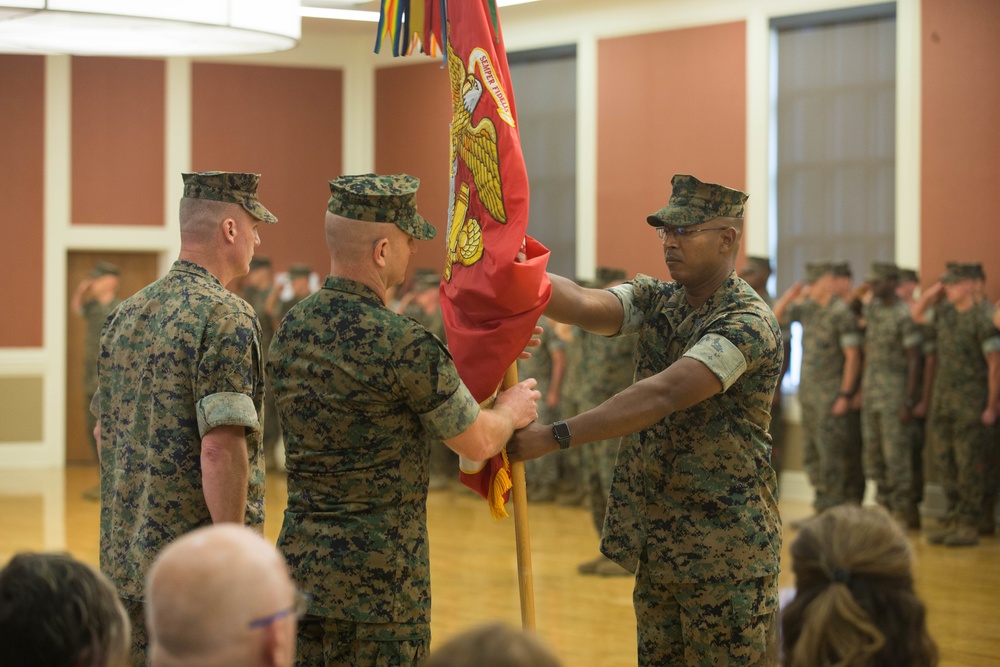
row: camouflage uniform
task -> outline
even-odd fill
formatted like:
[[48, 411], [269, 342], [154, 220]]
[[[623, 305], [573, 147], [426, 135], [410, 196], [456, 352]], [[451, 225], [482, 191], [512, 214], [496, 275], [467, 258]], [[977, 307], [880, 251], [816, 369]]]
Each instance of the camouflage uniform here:
[[331, 275], [320, 290], [293, 309], [277, 328], [269, 363], [286, 437], [289, 500], [278, 543], [299, 586], [312, 596], [308, 617], [299, 625], [299, 665], [376, 664], [364, 657], [368, 651], [389, 651], [388, 664], [414, 664], [428, 651], [430, 635], [430, 577], [426, 519], [430, 441], [450, 439], [464, 432], [480, 414], [478, 405], [459, 378], [453, 362], [440, 340], [409, 318], [391, 312], [369, 287]]
[[85, 365], [84, 370], [84, 405], [88, 407], [87, 416], [88, 440], [93, 446], [96, 460], [97, 444], [93, 437], [93, 433], [98, 419], [89, 409], [92, 400], [98, 389], [98, 361], [100, 353], [100, 344], [102, 328], [108, 318], [121, 301], [115, 298], [105, 305], [94, 299], [82, 303], [80, 314], [85, 319], [86, 329], [84, 344]]
[[[564, 342], [566, 366], [562, 387], [560, 406], [561, 417], [567, 417], [578, 414], [584, 410], [584, 394], [588, 380], [584, 372], [585, 339], [592, 334], [573, 326], [571, 340]], [[556, 462], [559, 470], [557, 483], [558, 491], [562, 496], [560, 502], [574, 505], [586, 499], [584, 463], [584, 455], [580, 448], [571, 448], [566, 450], [561, 450], [552, 457]]]
[[[784, 376], [783, 373], [777, 387], [771, 409], [771, 419], [769, 432], [772, 440], [772, 456], [771, 465], [779, 479], [782, 471], [786, 446], [785, 439], [786, 432], [783, 409], [783, 402], [781, 398], [781, 383]], [[781, 331], [783, 355], [787, 363], [790, 348], [792, 336], [790, 327], [786, 324], [780, 326]], [[774, 306], [774, 299], [769, 293], [757, 293], [773, 312]], [[787, 370], [787, 364], [783, 367]]]
[[854, 499], [849, 489], [851, 465], [848, 459], [854, 452], [849, 452], [849, 415], [836, 417], [830, 413], [840, 388], [845, 360], [844, 349], [861, 346], [861, 337], [856, 318], [845, 303], [834, 297], [825, 307], [808, 298], [801, 302], [790, 304], [784, 318], [786, 323], [797, 321], [802, 324], [802, 353], [799, 396], [802, 409], [803, 445], [803, 465], [815, 490], [814, 508], [818, 512]]
[[629, 283], [610, 289], [622, 300], [626, 315], [619, 335], [637, 334], [635, 381], [655, 375], [685, 355], [702, 362], [720, 378], [724, 391], [621, 440], [601, 543], [602, 552], [628, 570], [638, 570], [634, 594], [640, 665], [723, 664], [773, 664], [776, 655], [777, 577], [781, 547], [781, 528], [776, 497], [776, 477], [770, 464], [769, 411], [782, 366], [779, 325], [757, 293], [734, 274], [697, 310], [688, 305], [683, 287], [640, 275]]
[[931, 460], [941, 479], [947, 496], [949, 516], [963, 526], [977, 526], [980, 518], [985, 487], [984, 470], [988, 433], [980, 421], [988, 399], [988, 372], [987, 355], [1000, 351], [1000, 335], [993, 326], [986, 308], [976, 305], [962, 313], [947, 301], [936, 307], [931, 323], [933, 338], [928, 348], [937, 354], [938, 361], [931, 391], [931, 403], [927, 422], [932, 438]]
[[[243, 297], [251, 306], [258, 318], [261, 329], [262, 364], [266, 366], [268, 351], [273, 337], [274, 329], [271, 318], [266, 313], [265, 304], [273, 287], [262, 289], [251, 286], [244, 289]], [[269, 378], [266, 378], [263, 431], [263, 445], [265, 453], [265, 459], [273, 453], [281, 436], [279, 419], [273, 397], [273, 390]]]
[[[582, 375], [584, 379], [580, 409], [584, 411], [594, 408], [632, 384], [634, 373], [633, 356], [636, 342], [634, 337], [608, 337], [587, 333], [583, 340], [583, 356]], [[592, 516], [598, 535], [603, 527], [619, 443], [619, 439], [590, 442], [586, 447], [578, 448], [583, 452], [584, 474]]]
[[[443, 486], [449, 482], [458, 480], [459, 458], [457, 454], [441, 441], [433, 441], [431, 445], [430, 475], [432, 488]], [[427, 313], [423, 306], [411, 301], [403, 310], [402, 314], [412, 319], [439, 338], [442, 344], [446, 346], [446, 332], [441, 309], [436, 307], [431, 313]], [[441, 280], [437, 275], [429, 275], [419, 277], [420, 284], [414, 289], [427, 289], [431, 284], [436, 285]]]
[[[178, 260], [166, 275], [121, 304], [104, 329], [99, 363], [100, 387], [91, 408], [101, 423], [101, 472], [100, 565], [140, 622], [146, 573], [160, 550], [176, 537], [213, 521], [205, 501], [200, 458], [202, 437], [218, 425], [245, 425], [249, 463], [246, 524], [262, 530], [264, 515], [264, 465], [260, 427], [264, 388], [259, 325], [250, 305], [229, 291], [202, 266]], [[144, 627], [140, 624], [134, 631], [133, 661], [144, 665]]]
[[[536, 324], [543, 329], [539, 347], [531, 348], [531, 358], [517, 360], [518, 379], [536, 378], [538, 384], [536, 388], [543, 397], [537, 402], [538, 421], [542, 423], [550, 423], [558, 419], [560, 407], [550, 408], [545, 400], [550, 391], [553, 371], [553, 351], [566, 349], [565, 343], [555, 333], [552, 321], [543, 315]], [[526, 483], [530, 500], [542, 499], [553, 500], [558, 477], [558, 458], [554, 456], [547, 456], [525, 462]]]
[[913, 457], [911, 428], [900, 420], [899, 413], [912, 398], [906, 395], [909, 364], [906, 350], [919, 349], [921, 338], [919, 328], [910, 316], [909, 310], [901, 300], [887, 306], [877, 299], [864, 306], [864, 368], [862, 382], [862, 418], [864, 437], [864, 465], [866, 477], [877, 482], [879, 503], [889, 507], [894, 513], [909, 512], [914, 508], [912, 493]]

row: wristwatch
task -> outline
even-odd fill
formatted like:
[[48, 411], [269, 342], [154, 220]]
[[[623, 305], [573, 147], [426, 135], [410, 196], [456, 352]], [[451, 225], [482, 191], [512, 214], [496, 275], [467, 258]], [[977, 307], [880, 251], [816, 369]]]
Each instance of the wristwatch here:
[[570, 448], [571, 435], [572, 435], [567, 423], [564, 421], [557, 421], [552, 424], [552, 432], [555, 439], [558, 442], [560, 449], [564, 450]]

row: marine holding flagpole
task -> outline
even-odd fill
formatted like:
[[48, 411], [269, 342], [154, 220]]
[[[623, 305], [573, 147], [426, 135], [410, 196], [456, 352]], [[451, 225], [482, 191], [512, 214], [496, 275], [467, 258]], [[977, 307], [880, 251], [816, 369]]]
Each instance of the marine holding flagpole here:
[[499, 393], [491, 408], [482, 408], [464, 383], [442, 341], [411, 318], [396, 313], [386, 304], [387, 291], [403, 282], [418, 240], [434, 239], [437, 230], [416, 211], [417, 179], [408, 175], [346, 175], [331, 180], [324, 227], [331, 269], [321, 289], [294, 306], [277, 327], [267, 363], [285, 436], [288, 502], [277, 544], [298, 587], [311, 597], [306, 616], [299, 622], [296, 653], [299, 666], [416, 665], [426, 656], [430, 645], [430, 572], [426, 512], [432, 439], [437, 439], [464, 457], [480, 462], [498, 454], [514, 431], [537, 418], [535, 379], [524, 380]]
[[642, 275], [610, 289], [586, 289], [565, 278], [550, 274], [553, 290], [545, 315], [598, 334], [637, 337], [635, 383], [595, 408], [550, 426], [535, 423], [516, 433], [507, 450], [511, 461], [534, 459], [558, 450], [622, 436], [600, 545], [603, 554], [636, 574], [634, 596], [639, 665], [773, 665], [776, 661], [778, 602], [777, 579], [781, 546], [781, 527], [776, 497], [776, 476], [770, 464], [770, 404], [781, 373], [783, 355], [779, 325], [768, 306], [733, 270], [743, 230], [746, 193], [679, 174], [674, 176], [668, 205], [646, 218], [659, 236], [671, 282]]

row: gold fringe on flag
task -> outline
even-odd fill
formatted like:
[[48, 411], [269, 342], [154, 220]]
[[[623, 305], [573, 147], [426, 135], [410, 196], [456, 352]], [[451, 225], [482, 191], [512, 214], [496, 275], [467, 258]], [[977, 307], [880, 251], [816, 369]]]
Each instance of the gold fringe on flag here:
[[510, 465], [505, 448], [501, 453], [503, 460], [503, 467], [498, 470], [492, 482], [487, 500], [489, 505], [490, 511], [494, 519], [500, 520], [508, 517], [509, 515], [505, 508], [504, 495], [510, 491], [512, 487], [512, 482], [509, 471]]

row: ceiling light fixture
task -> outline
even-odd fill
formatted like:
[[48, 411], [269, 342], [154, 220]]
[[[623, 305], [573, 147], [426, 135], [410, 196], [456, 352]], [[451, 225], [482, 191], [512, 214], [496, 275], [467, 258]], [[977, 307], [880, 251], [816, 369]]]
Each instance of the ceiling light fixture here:
[[215, 55], [271, 52], [291, 49], [301, 37], [300, 0], [170, 0], [166, 2], [127, 0], [0, 0], [0, 53], [142, 56]]
[[[363, 21], [368, 22], [379, 22], [380, 12], [374, 11], [330, 8], [321, 0], [305, 0], [300, 11], [302, 17], [339, 20]], [[530, 3], [538, 0], [497, 0], [498, 7]], [[344, 4], [358, 4], [352, 0], [344, 0]]]

